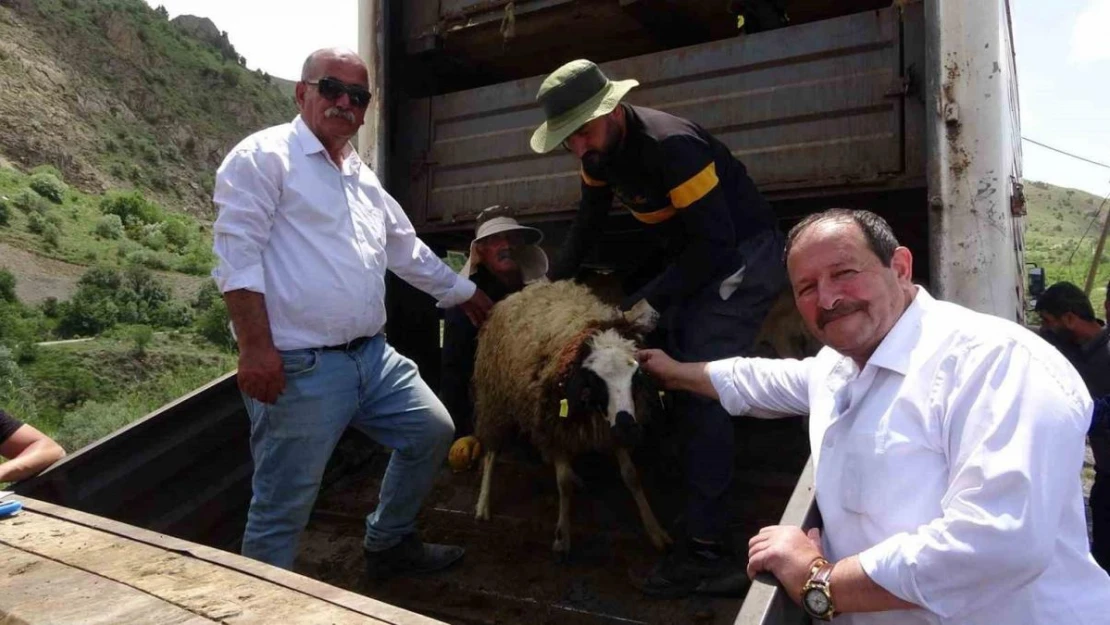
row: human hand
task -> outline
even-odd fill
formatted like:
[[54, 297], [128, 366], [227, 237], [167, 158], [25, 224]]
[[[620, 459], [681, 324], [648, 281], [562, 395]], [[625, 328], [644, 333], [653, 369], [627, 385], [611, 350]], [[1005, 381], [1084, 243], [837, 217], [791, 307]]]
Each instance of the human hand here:
[[474, 326], [479, 327], [485, 322], [494, 303], [481, 289], [476, 289], [474, 295], [468, 300], [459, 305]]
[[809, 579], [811, 566], [819, 558], [823, 556], [819, 529], [814, 528], [805, 533], [798, 526], [772, 526], [764, 528], [749, 541], [749, 550], [747, 576], [752, 579], [759, 573], [768, 572], [776, 577], [792, 600], [799, 603], [802, 588]]
[[278, 351], [272, 345], [267, 347], [240, 349], [238, 372], [238, 386], [247, 395], [261, 402], [268, 404], [274, 404], [285, 387], [285, 379], [282, 360]]
[[637, 351], [636, 358], [642, 370], [648, 374], [662, 387], [666, 390], [674, 390], [679, 387], [678, 382], [682, 372], [682, 364], [673, 359], [660, 349], [646, 349]]

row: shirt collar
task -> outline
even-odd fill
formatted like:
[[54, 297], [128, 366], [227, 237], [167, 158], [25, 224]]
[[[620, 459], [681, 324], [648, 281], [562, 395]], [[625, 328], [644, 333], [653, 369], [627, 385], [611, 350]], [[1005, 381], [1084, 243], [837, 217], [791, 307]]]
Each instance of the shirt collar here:
[[[320, 141], [303, 120], [302, 116], [298, 114], [293, 122], [295, 136], [305, 155], [310, 155], [322, 152], [327, 157], [325, 148]], [[341, 170], [344, 175], [351, 175], [358, 172], [362, 162], [353, 146], [348, 142], [347, 147], [348, 153], [344, 160]]]
[[914, 346], [918, 344], [922, 326], [921, 317], [936, 302], [926, 290], [919, 286], [915, 286], [916, 294], [913, 300], [868, 360], [868, 364], [890, 370], [904, 376], [909, 372], [910, 359]]

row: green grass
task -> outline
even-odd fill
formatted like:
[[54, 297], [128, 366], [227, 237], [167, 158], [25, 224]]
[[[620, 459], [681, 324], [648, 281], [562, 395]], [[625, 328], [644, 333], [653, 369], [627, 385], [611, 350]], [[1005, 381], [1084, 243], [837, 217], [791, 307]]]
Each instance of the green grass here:
[[30, 383], [34, 406], [32, 424], [58, 439], [68, 450], [74, 450], [109, 433], [236, 368], [236, 356], [213, 346], [188, 333], [156, 333], [150, 343], [140, 352], [129, 328], [119, 328], [109, 334], [86, 342], [39, 347], [34, 361], [21, 367]]
[[[66, 190], [59, 205], [39, 197], [41, 211], [26, 212], [15, 206], [20, 195], [29, 193], [37, 196], [29, 187], [32, 176], [11, 168], [0, 168], [0, 201], [9, 205], [7, 225], [0, 225], [0, 240], [51, 258], [82, 265], [104, 264], [120, 266], [132, 262], [154, 269], [170, 270], [195, 275], [206, 275], [213, 265], [210, 230], [188, 215], [180, 214], [163, 215], [162, 219], [185, 223], [191, 237], [186, 246], [165, 245], [155, 250], [140, 236], [111, 239], [96, 235], [97, 222], [105, 215], [101, 208], [102, 195], [88, 194], [72, 188]], [[58, 224], [59, 234], [55, 240], [33, 231], [34, 220], [44, 218]]]
[[[1061, 281], [1069, 281], [1083, 288], [1085, 284], [1102, 223], [1106, 216], [1110, 202], [1103, 206], [1100, 218], [1096, 219], [1096, 212], [1103, 198], [1078, 190], [1062, 188], [1030, 180], [1025, 186], [1028, 214], [1026, 220], [1026, 260], [1046, 269], [1046, 286]], [[1100, 316], [1106, 296], [1106, 286], [1110, 276], [1110, 245], [1103, 252], [1090, 296], [1095, 310]]]

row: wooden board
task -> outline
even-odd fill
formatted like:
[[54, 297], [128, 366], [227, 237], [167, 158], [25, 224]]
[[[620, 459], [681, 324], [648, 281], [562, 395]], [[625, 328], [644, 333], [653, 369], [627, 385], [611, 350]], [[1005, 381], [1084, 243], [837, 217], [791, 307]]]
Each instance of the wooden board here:
[[0, 520], [0, 623], [170, 623], [287, 624], [304, 623], [426, 625], [438, 622], [390, 605], [231, 554], [33, 500], [23, 499], [26, 509], [15, 517]]

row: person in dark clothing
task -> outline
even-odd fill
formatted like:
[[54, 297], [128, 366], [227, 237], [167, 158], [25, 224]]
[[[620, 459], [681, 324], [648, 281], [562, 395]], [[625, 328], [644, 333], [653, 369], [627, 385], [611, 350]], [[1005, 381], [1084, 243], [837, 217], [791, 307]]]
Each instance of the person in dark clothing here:
[[38, 474], [66, 455], [64, 449], [48, 436], [30, 425], [24, 423], [0, 409], [0, 457], [8, 460], [0, 464], [0, 483], [18, 481]]
[[1042, 328], [1052, 333], [1064, 347], [1060, 349], [1080, 374], [1096, 404], [1088, 434], [1095, 462], [1095, 480], [1091, 491], [1090, 502], [1093, 520], [1092, 553], [1099, 565], [1110, 573], [1110, 413], [1110, 331], [1096, 317], [1087, 295], [1076, 285], [1066, 282], [1060, 282], [1049, 287], [1038, 300], [1035, 309], [1042, 318]]
[[[542, 241], [542, 231], [521, 225], [513, 218], [511, 210], [496, 205], [484, 210], [478, 217], [476, 235], [471, 244], [468, 259], [460, 273], [471, 280], [496, 303], [530, 283], [546, 278], [549, 260], [538, 244]], [[478, 330], [461, 310], [449, 309], [445, 314], [443, 343], [441, 361], [441, 382], [440, 397], [454, 421], [457, 441], [455, 445], [474, 446], [473, 402], [471, 394], [471, 380], [477, 343]]]
[[[771, 208], [727, 146], [693, 122], [660, 111], [619, 102], [638, 82], [634, 80], [610, 81], [593, 62], [578, 59], [559, 68], [544, 81], [537, 95], [547, 121], [535, 131], [530, 146], [541, 154], [563, 146], [581, 161], [581, 202], [570, 231], [548, 275], [553, 280], [574, 278], [586, 257], [602, 237], [615, 197], [641, 224], [666, 240], [666, 264], [661, 273], [626, 299], [622, 306], [628, 319], [642, 326], [674, 359], [708, 361], [747, 354], [769, 308], [787, 284], [783, 260], [784, 239]], [[727, 495], [732, 481], [734, 445], [732, 420], [720, 405], [688, 393], [675, 393], [672, 404], [686, 435], [685, 473], [689, 490], [685, 521], [686, 540], [643, 579], [634, 580], [642, 591], [653, 596], [678, 597], [693, 592], [729, 594], [745, 582], [727, 539]]]

